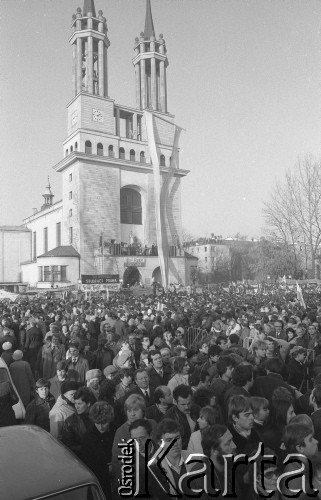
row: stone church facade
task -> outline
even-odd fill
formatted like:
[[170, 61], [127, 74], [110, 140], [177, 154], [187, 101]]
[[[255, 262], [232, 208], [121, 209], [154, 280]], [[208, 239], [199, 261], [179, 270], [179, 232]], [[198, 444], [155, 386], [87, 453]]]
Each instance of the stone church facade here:
[[136, 107], [117, 104], [109, 95], [108, 88], [109, 71], [107, 62], [110, 44], [106, 19], [100, 9], [97, 13], [93, 0], [85, 0], [83, 9], [78, 8], [72, 19], [72, 33], [69, 41], [72, 51], [72, 79], [73, 97], [67, 107], [68, 119], [67, 136], [63, 144], [63, 159], [53, 167], [62, 179], [62, 200], [54, 203], [49, 181], [44, 196], [44, 203], [41, 209], [25, 219], [24, 225], [31, 233], [31, 259], [21, 265], [23, 282], [45, 288], [54, 283], [60, 286], [77, 283], [81, 275], [106, 274], [117, 274], [126, 281], [130, 273], [136, 273], [137, 281], [148, 286], [155, 280], [164, 284], [175, 283], [191, 284], [191, 268], [197, 265], [197, 259], [184, 252], [181, 243], [181, 181], [189, 172], [180, 168], [178, 143], [181, 130], [174, 122], [174, 116], [167, 110], [167, 71], [168, 63], [166, 45], [163, 35], [155, 36], [150, 0], [146, 1], [145, 30], [135, 39], [133, 64], [135, 76]]

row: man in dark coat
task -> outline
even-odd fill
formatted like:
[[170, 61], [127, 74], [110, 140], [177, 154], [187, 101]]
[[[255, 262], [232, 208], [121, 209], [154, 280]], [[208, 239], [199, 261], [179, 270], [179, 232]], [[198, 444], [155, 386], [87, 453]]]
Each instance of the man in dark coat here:
[[88, 360], [81, 356], [79, 352], [79, 348], [77, 343], [72, 343], [69, 348], [69, 352], [71, 356], [67, 361], [68, 370], [69, 378], [81, 383], [85, 384], [86, 379], [85, 377], [86, 373], [89, 369], [89, 365]]
[[49, 413], [55, 403], [55, 398], [49, 393], [50, 385], [50, 381], [43, 379], [38, 379], [35, 388], [36, 392], [36, 396], [34, 400], [30, 402], [26, 409], [25, 424], [36, 425], [44, 429], [48, 432], [50, 432], [50, 426]]
[[281, 374], [283, 370], [283, 365], [282, 361], [278, 358], [271, 358], [266, 361], [265, 367], [267, 372], [267, 376], [260, 376], [255, 379], [252, 387], [250, 390], [251, 395], [258, 397], [263, 397], [267, 399], [271, 402], [273, 391], [278, 387], [285, 387], [295, 398], [295, 392], [293, 388], [284, 381]]
[[13, 382], [16, 388], [25, 407], [29, 404], [33, 396], [34, 384], [34, 380], [29, 362], [23, 360], [23, 351], [17, 350], [12, 354], [13, 362], [10, 364], [9, 369]]
[[150, 386], [154, 389], [159, 386], [167, 385], [171, 377], [171, 370], [170, 366], [164, 366], [162, 356], [159, 350], [155, 350], [149, 352], [148, 358], [150, 365], [149, 371], [148, 371], [150, 382], [149, 381]]
[[192, 391], [190, 387], [182, 384], [176, 387], [173, 392], [173, 396], [174, 406], [169, 409], [164, 415], [163, 419], [172, 419], [176, 421], [179, 425], [181, 435], [182, 439], [182, 449], [187, 450], [188, 445], [191, 434], [195, 429], [196, 423], [191, 415], [192, 397]]

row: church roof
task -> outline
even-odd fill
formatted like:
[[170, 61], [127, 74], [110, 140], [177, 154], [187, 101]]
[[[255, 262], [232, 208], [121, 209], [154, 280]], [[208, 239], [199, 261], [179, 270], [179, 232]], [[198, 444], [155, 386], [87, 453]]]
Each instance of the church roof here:
[[91, 11], [93, 17], [96, 17], [95, 7], [94, 2], [94, 0], [84, 0], [83, 15], [86, 16], [87, 16], [88, 12]]
[[79, 258], [80, 254], [75, 250], [73, 246], [69, 245], [71, 246], [60, 246], [53, 249], [37, 257], [37, 258], [50, 257], [75, 257]]
[[151, 5], [150, 0], [146, 0], [146, 10], [145, 25], [144, 34], [145, 40], [151, 39], [151, 35], [155, 37], [155, 31], [154, 26], [151, 9]]

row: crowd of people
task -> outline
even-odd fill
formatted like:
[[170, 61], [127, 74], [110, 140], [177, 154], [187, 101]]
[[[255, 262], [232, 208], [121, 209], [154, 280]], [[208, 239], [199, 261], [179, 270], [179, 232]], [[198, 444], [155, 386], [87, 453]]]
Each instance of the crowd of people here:
[[[13, 408], [17, 398], [5, 370], [0, 368], [0, 426], [26, 424], [41, 426], [78, 456], [96, 475], [107, 498], [133, 497], [139, 495], [162, 500], [169, 496], [184, 498], [196, 497], [205, 499], [220, 498], [235, 492], [235, 498], [258, 499], [272, 491], [275, 499], [287, 498], [303, 488], [300, 498], [308, 498], [321, 484], [321, 297], [318, 291], [308, 291], [305, 308], [297, 299], [295, 292], [285, 287], [259, 293], [218, 288], [197, 293], [172, 289], [156, 296], [115, 293], [107, 298], [101, 294], [88, 299], [78, 295], [63, 299], [39, 297], [14, 303], [4, 301], [0, 303], [0, 352], [26, 410], [23, 421], [17, 421]], [[126, 477], [122, 448], [132, 440], [138, 445], [131, 478]], [[289, 454], [300, 454], [300, 461], [289, 461]], [[191, 454], [199, 454], [198, 462], [191, 460]], [[271, 462], [263, 462], [268, 455]]]

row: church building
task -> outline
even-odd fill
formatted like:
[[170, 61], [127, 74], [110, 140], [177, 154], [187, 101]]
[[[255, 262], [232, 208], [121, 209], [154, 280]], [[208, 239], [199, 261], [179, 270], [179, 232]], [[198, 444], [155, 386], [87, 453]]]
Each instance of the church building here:
[[72, 31], [69, 41], [72, 53], [72, 98], [67, 107], [68, 118], [67, 135], [63, 145], [63, 159], [53, 167], [62, 180], [62, 199], [55, 202], [49, 181], [44, 193], [42, 207], [23, 220], [23, 225], [31, 234], [30, 260], [21, 264], [22, 282], [41, 288], [76, 284], [82, 275], [118, 275], [125, 282], [137, 282], [149, 286], [154, 280], [166, 286], [171, 283], [191, 284], [191, 269], [197, 265], [197, 259], [184, 252], [181, 243], [182, 224], [181, 217], [181, 180], [189, 173], [179, 166], [179, 138], [182, 129], [176, 125], [167, 105], [167, 77], [168, 63], [166, 43], [163, 35], [156, 36], [153, 21], [150, 0], [146, 0], [145, 30], [134, 40], [133, 75], [133, 92], [135, 83], [136, 107], [118, 104], [110, 95], [108, 83], [113, 74], [107, 63], [110, 44], [106, 19], [101, 10], [96, 11], [94, 0], [86, 0], [72, 17]]

